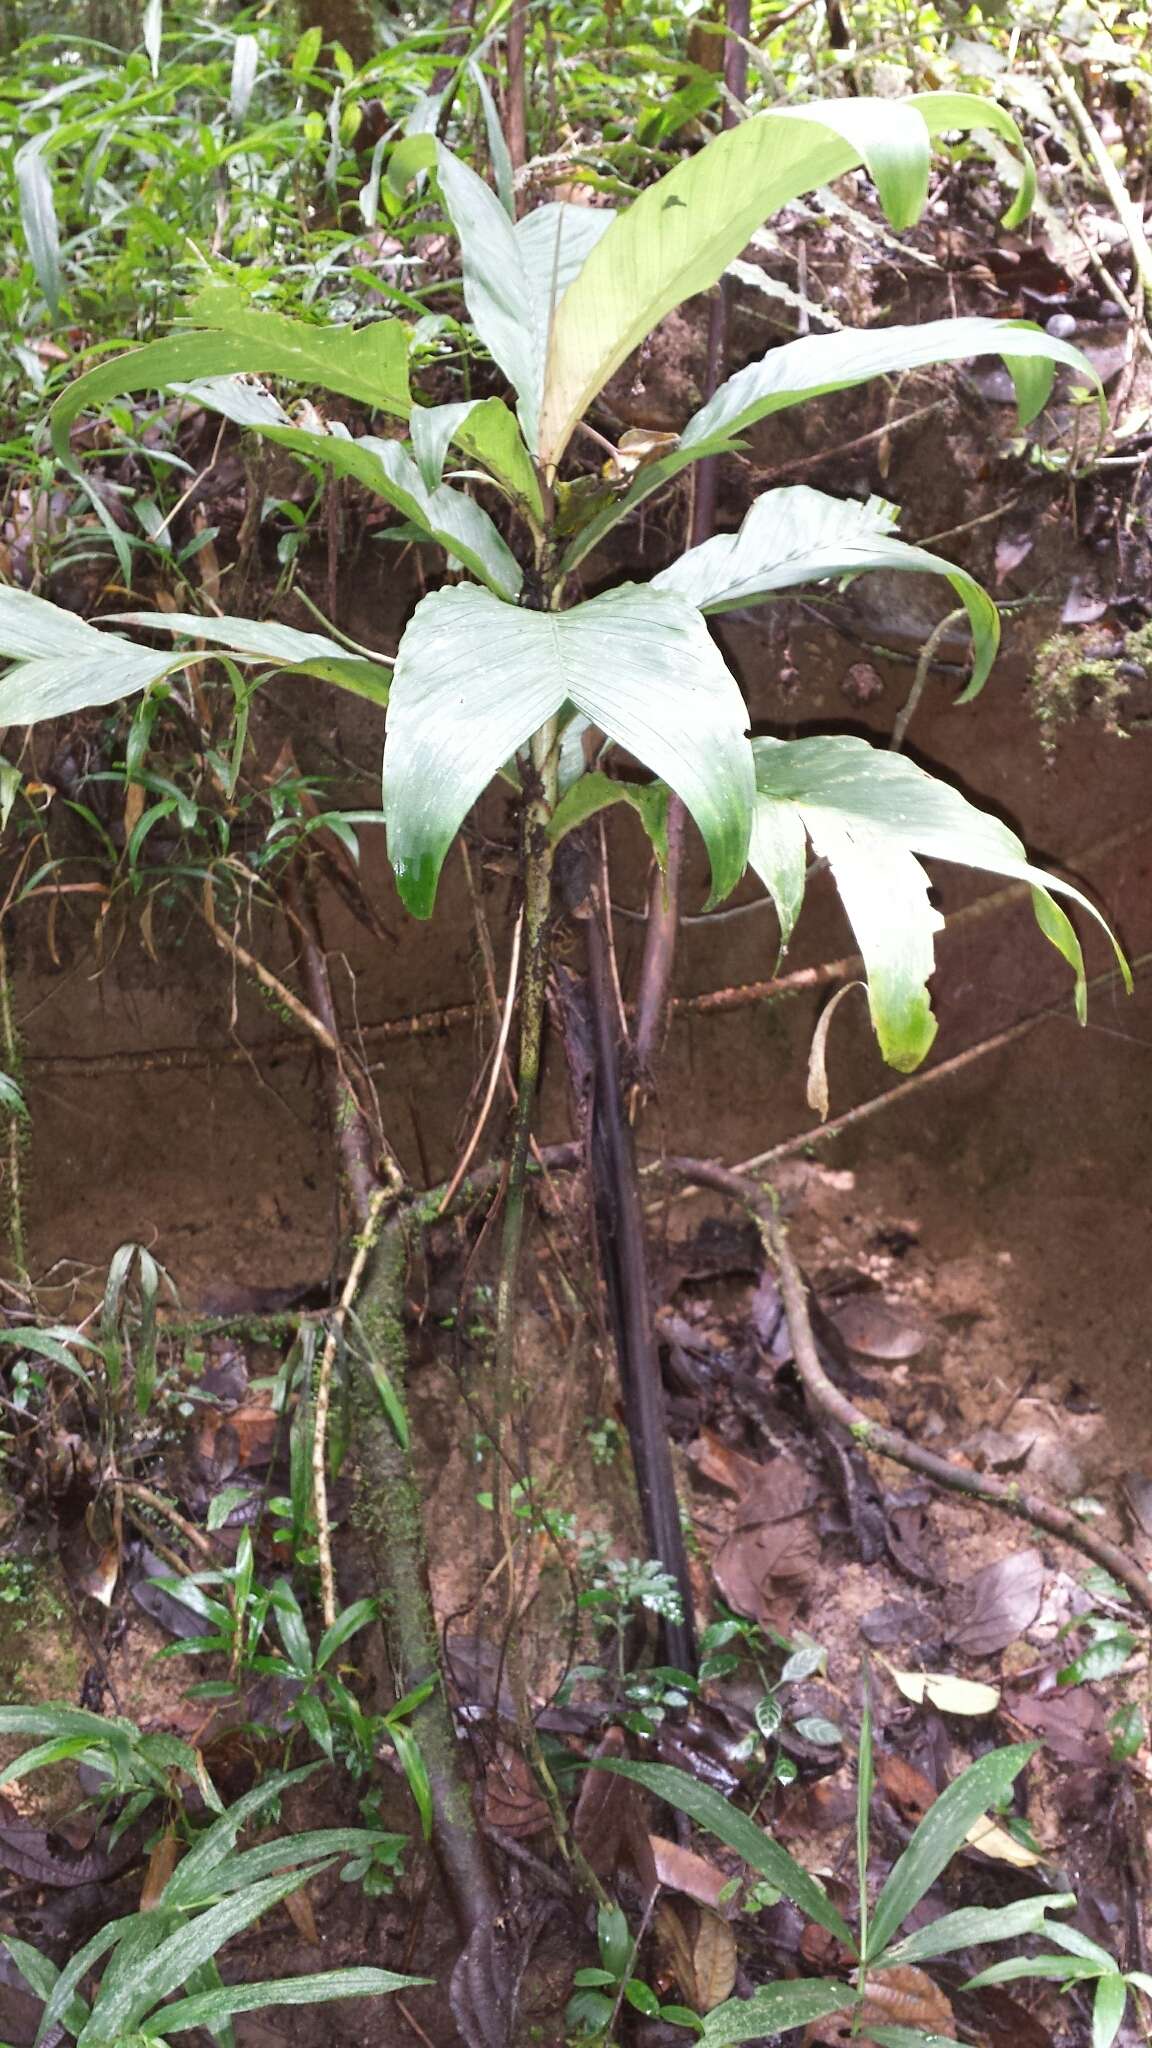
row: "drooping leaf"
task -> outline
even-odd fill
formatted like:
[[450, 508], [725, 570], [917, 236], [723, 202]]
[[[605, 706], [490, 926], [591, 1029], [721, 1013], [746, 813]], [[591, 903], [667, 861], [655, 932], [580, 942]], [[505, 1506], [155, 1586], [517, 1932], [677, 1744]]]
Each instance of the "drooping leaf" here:
[[274, 663], [282, 672], [308, 674], [340, 685], [381, 705], [388, 703], [390, 658], [381, 655], [379, 664], [353, 655], [326, 636], [294, 629], [272, 621], [261, 621], [233, 616], [217, 617], [172, 613], [130, 612], [111, 615], [115, 622], [154, 632], [166, 631], [198, 639], [231, 651], [239, 660]]
[[63, 462], [70, 459], [70, 427], [87, 410], [132, 392], [166, 389], [175, 384], [240, 373], [275, 376], [333, 391], [376, 409], [406, 417], [410, 409], [407, 369], [408, 329], [398, 320], [383, 320], [361, 329], [308, 323], [254, 307], [237, 287], [213, 284], [195, 297], [188, 311], [199, 327], [180, 332], [100, 364], [67, 386], [49, 414], [54, 451]]
[[704, 2021], [701, 2039], [705, 2048], [734, 2048], [734, 2044], [773, 2037], [814, 2023], [851, 2004], [854, 1996], [849, 1986], [829, 1980], [804, 1981], [796, 1980], [767, 1985], [746, 1999], [732, 1999], [714, 2008]]
[[1073, 1909], [1077, 1898], [1071, 1894], [1043, 1894], [1000, 1908], [970, 1907], [943, 1915], [895, 1944], [880, 1959], [885, 1966], [916, 1963], [997, 1941], [1014, 1940], [1030, 1934], [1055, 1932], [1046, 1920], [1049, 1913]]
[[204, 2027], [215, 2030], [230, 2016], [267, 2007], [295, 2006], [345, 1998], [378, 1996], [427, 1984], [429, 1979], [399, 1975], [382, 1969], [358, 1967], [240, 1985], [230, 1985], [168, 2004], [143, 2023], [140, 2032], [147, 2038]]
[[514, 497], [537, 524], [544, 519], [539, 482], [514, 414], [500, 399], [493, 397], [428, 408], [414, 408], [409, 422], [414, 455], [427, 490], [434, 490], [441, 481], [448, 448], [454, 442], [471, 460], [480, 462]]
[[353, 477], [393, 505], [481, 581], [514, 600], [522, 583], [522, 570], [487, 513], [473, 499], [443, 483], [429, 491], [416, 464], [398, 441], [369, 436], [354, 438], [335, 421], [326, 432], [301, 428], [269, 428], [265, 437], [301, 456], [331, 468], [336, 474]]
[[[597, 1759], [591, 1767], [630, 1779], [685, 1814], [731, 1848], [812, 1919], [852, 1950], [855, 1944], [849, 1928], [817, 1881], [776, 1841], [718, 1792], [671, 1765], [634, 1763], [615, 1759]], [[740, 2040], [802, 2022], [781, 2020], [771, 2027], [762, 2023], [747, 2034], [718, 2035], [717, 2039]], [[709, 2017], [708, 2026], [722, 2013], [728, 2014], [733, 2007], [725, 2006]], [[838, 1997], [826, 2010], [833, 2010], [844, 2001], [842, 1986]]]
[[618, 781], [596, 769], [582, 775], [569, 786], [554, 811], [550, 826], [550, 837], [556, 841], [598, 812], [618, 802], [629, 804], [638, 813], [662, 870], [667, 864], [668, 850], [667, 839], [668, 789], [661, 783], [642, 784]]
[[1029, 1978], [1062, 1982], [1087, 1981], [1100, 1976], [1100, 1966], [1088, 1958], [1052, 1955], [1011, 1958], [993, 1965], [967, 1980], [964, 1989], [969, 1990]]
[[487, 783], [543, 723], [569, 703], [677, 791], [698, 824], [712, 860], [713, 897], [729, 892], [745, 865], [751, 814], [751, 756], [745, 736], [745, 711], [738, 689], [696, 612], [670, 593], [627, 585], [560, 614], [540, 613], [509, 606], [469, 585], [435, 592], [420, 603], [403, 638], [394, 673], [384, 760], [384, 799], [390, 854], [402, 896], [415, 915], [431, 914], [440, 866], [458, 826]]
[[1053, 364], [1059, 361], [1079, 371], [1105, 404], [1097, 371], [1078, 350], [1026, 322], [967, 317], [961, 319], [805, 336], [773, 349], [720, 385], [708, 403], [690, 419], [676, 446], [640, 470], [626, 495], [608, 506], [582, 528], [565, 556], [565, 568], [573, 569], [613, 526], [684, 468], [703, 457], [740, 445], [736, 438], [756, 421], [828, 393], [851, 388], [873, 377], [999, 353], [1015, 379], [1021, 424], [1028, 424], [1045, 405], [1052, 385]]
[[999, 613], [990, 597], [967, 572], [923, 550], [902, 542], [891, 532], [898, 510], [884, 499], [840, 500], [804, 485], [769, 490], [756, 499], [735, 535], [717, 535], [687, 552], [653, 579], [653, 587], [674, 590], [709, 615], [742, 608], [789, 587], [872, 570], [930, 573], [947, 577], [968, 613], [974, 648], [972, 679], [958, 701], [966, 701], [981, 689], [994, 660], [1000, 637]]
[[[765, 112], [736, 125], [642, 193], [594, 247], [558, 308], [549, 349], [537, 452], [548, 469], [557, 464], [577, 421], [616, 368], [655, 324], [683, 300], [712, 286], [768, 215], [804, 191], [824, 185], [864, 162], [875, 176], [882, 202], [895, 226], [907, 226], [917, 217], [926, 193], [929, 134], [985, 126], [1023, 150], [1019, 130], [997, 105], [960, 94], [924, 95], [903, 103], [874, 99], [824, 101]], [[1030, 196], [1026, 181], [1020, 198], [1026, 212]]]
[[970, 1829], [990, 1805], [997, 1803], [1006, 1793], [1039, 1745], [1019, 1744], [992, 1751], [972, 1764], [940, 1795], [917, 1828], [909, 1844], [889, 1874], [875, 1907], [869, 1934], [869, 1962], [882, 1953], [912, 1909], [921, 1900], [965, 1840]]
[[681, 438], [680, 447], [708, 451], [713, 444], [725, 445], [755, 422], [810, 398], [853, 387], [877, 376], [996, 354], [1008, 363], [1034, 361], [1039, 375], [1026, 383], [1026, 403], [1021, 403], [1021, 424], [1028, 425], [1046, 403], [1057, 361], [1082, 372], [1085, 382], [1102, 396], [1098, 372], [1079, 350], [1027, 321], [967, 317], [926, 323], [806, 336], [774, 349], [721, 384], [706, 405], [689, 422]]
[[[999, 819], [978, 810], [957, 792], [903, 757], [853, 737], [833, 736], [787, 742], [766, 738], [754, 740], [758, 806], [787, 805], [797, 812], [817, 853], [828, 857], [867, 969], [872, 1018], [885, 1060], [905, 1072], [920, 1064], [936, 1032], [925, 985], [933, 967], [932, 936], [943, 922], [927, 901], [927, 879], [913, 855], [925, 854], [1029, 883], [1039, 926], [1075, 970], [1077, 1013], [1083, 1020], [1085, 999], [1084, 963], [1075, 931], [1048, 891], [1066, 894], [1109, 930], [1097, 909], [1074, 886], [1031, 867], [1021, 842]], [[779, 883], [779, 868], [757, 869], [769, 890]], [[1109, 931], [1126, 986], [1131, 987], [1130, 969]]]

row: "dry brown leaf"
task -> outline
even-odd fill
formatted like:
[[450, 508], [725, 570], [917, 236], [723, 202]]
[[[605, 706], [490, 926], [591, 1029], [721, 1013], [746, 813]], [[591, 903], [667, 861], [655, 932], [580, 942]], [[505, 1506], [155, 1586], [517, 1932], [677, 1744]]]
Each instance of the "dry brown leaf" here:
[[[573, 1818], [573, 1834], [575, 1843], [596, 1875], [604, 1880], [610, 1878], [615, 1872], [635, 1809], [635, 1788], [624, 1779], [608, 1772], [589, 1770], [584, 1775]], [[595, 1752], [596, 1759], [623, 1757], [626, 1747], [624, 1731], [617, 1727], [609, 1727]]]
[[850, 1348], [866, 1357], [895, 1362], [917, 1356], [925, 1347], [927, 1337], [923, 1326], [900, 1305], [890, 1303], [877, 1293], [861, 1293], [850, 1296], [830, 1313], [837, 1329]]
[[321, 1943], [307, 1886], [304, 1884], [286, 1896], [283, 1902], [297, 1931], [305, 1942], [314, 1947], [319, 1947]]
[[657, 1881], [665, 1887], [681, 1892], [705, 1906], [718, 1909], [721, 1904], [720, 1895], [732, 1880], [725, 1872], [700, 1855], [658, 1835], [648, 1835]]
[[815, 1530], [807, 1519], [798, 1517], [789, 1521], [739, 1529], [722, 1545], [713, 1561], [713, 1576], [723, 1599], [737, 1612], [767, 1625], [784, 1626], [791, 1618], [820, 1561], [820, 1544]]
[[941, 1712], [965, 1716], [983, 1716], [995, 1711], [1000, 1701], [1000, 1689], [995, 1686], [961, 1678], [949, 1673], [899, 1671], [888, 1665], [892, 1678], [903, 1695], [916, 1704], [931, 1704]]
[[731, 1926], [720, 1914], [705, 1905], [698, 1909], [698, 1925], [692, 1951], [695, 1982], [695, 1996], [691, 2002], [697, 2011], [705, 2015], [729, 1997], [735, 1982], [737, 1963], [735, 1939]]
[[967, 1833], [966, 1842], [982, 1854], [1020, 1869], [1033, 1868], [1042, 1861], [1041, 1856], [1021, 1843], [1004, 1827], [989, 1816], [981, 1817]]
[[1054, 1755], [1071, 1764], [1103, 1766], [1108, 1760], [1109, 1742], [1105, 1710], [1101, 1700], [1082, 1686], [1040, 1697], [1029, 1693], [1007, 1692], [1004, 1704], [1023, 1737], [1039, 1737]]
[[937, 1796], [936, 1788], [922, 1771], [898, 1755], [884, 1755], [876, 1760], [876, 1780], [903, 1818], [913, 1825], [918, 1824], [934, 1803]]
[[665, 1968], [672, 1974], [685, 2003], [704, 2014], [729, 1997], [735, 1981], [737, 1959], [734, 1935], [728, 1922], [707, 1906], [693, 1905], [676, 1907], [662, 1899], [656, 1911], [655, 1926]]
[[[864, 2026], [917, 2028], [930, 2035], [950, 2034], [955, 2023], [952, 2007], [946, 1996], [925, 1972], [913, 1966], [900, 1966], [870, 1973], [859, 2017]], [[810, 2025], [805, 2035], [806, 2048], [816, 2048], [816, 2044], [830, 2044], [830, 2048], [839, 2048], [851, 2039], [855, 2048], [875, 2048], [867, 2035], [852, 2035], [854, 2012], [844, 2009]]]
[[734, 1450], [713, 1431], [703, 1428], [688, 1453], [701, 1476], [741, 1497], [758, 1485], [763, 1476], [763, 1468], [755, 1461]]
[[179, 1840], [174, 1829], [170, 1826], [162, 1834], [151, 1852], [139, 1901], [139, 1911], [146, 1912], [154, 1909], [175, 1867], [179, 1850]]
[[993, 1657], [1031, 1628], [1040, 1611], [1047, 1574], [1046, 1564], [1038, 1549], [1026, 1549], [997, 1560], [954, 1589], [946, 1598], [945, 1607], [949, 1638], [959, 1652], [975, 1657]]
[[500, 1744], [488, 1766], [485, 1778], [485, 1817], [487, 1824], [513, 1837], [528, 1837], [542, 1832], [550, 1823], [547, 1804], [538, 1791], [527, 1763], [518, 1751], [506, 1744]]

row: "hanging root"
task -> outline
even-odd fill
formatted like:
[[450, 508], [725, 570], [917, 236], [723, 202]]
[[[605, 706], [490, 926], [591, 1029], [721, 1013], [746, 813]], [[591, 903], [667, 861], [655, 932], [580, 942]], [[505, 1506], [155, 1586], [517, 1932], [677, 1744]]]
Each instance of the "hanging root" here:
[[926, 1477], [943, 1488], [992, 1505], [1053, 1536], [1081, 1552], [1123, 1584], [1136, 1604], [1152, 1616], [1152, 1580], [1128, 1553], [1080, 1521], [1074, 1514], [1010, 1481], [952, 1463], [867, 1417], [829, 1378], [820, 1361], [808, 1309], [806, 1285], [768, 1188], [715, 1163], [674, 1157], [661, 1162], [661, 1171], [683, 1182], [716, 1190], [744, 1207], [756, 1222], [767, 1254], [777, 1272], [791, 1337], [795, 1364], [810, 1407], [825, 1420], [839, 1425], [864, 1447]]

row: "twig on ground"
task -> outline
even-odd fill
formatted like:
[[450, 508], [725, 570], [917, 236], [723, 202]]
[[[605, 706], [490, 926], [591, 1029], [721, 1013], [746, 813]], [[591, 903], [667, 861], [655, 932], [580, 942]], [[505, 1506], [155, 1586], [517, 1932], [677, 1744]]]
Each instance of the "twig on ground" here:
[[1097, 128], [1075, 88], [1068, 70], [1057, 53], [1048, 49], [1042, 53], [1042, 62], [1074, 122], [1087, 149], [1094, 169], [1128, 237], [1137, 273], [1146, 292], [1152, 292], [1152, 251], [1145, 230], [1141, 212], [1133, 200]]
[[676, 1177], [711, 1188], [743, 1206], [756, 1221], [767, 1254], [776, 1269], [793, 1347], [794, 1362], [811, 1408], [825, 1420], [840, 1426], [861, 1446], [931, 1480], [943, 1488], [988, 1503], [1052, 1535], [1104, 1567], [1148, 1614], [1152, 1614], [1152, 1580], [1128, 1553], [1060, 1507], [1038, 1495], [1024, 1491], [1019, 1483], [955, 1464], [866, 1416], [829, 1378], [819, 1358], [808, 1308], [806, 1284], [768, 1190], [746, 1176], [709, 1162], [674, 1157], [663, 1162], [663, 1169]]

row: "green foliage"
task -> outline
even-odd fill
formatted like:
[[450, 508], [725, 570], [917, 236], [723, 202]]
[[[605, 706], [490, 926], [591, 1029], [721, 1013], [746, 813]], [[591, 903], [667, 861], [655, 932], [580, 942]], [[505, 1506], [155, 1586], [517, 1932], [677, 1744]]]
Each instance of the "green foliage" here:
[[[202, 1832], [165, 1885], [153, 1907], [109, 1922], [60, 1969], [28, 1944], [10, 1937], [0, 1937], [24, 1980], [45, 2001], [40, 2036], [59, 2024], [84, 2048], [109, 2048], [134, 2036], [158, 2042], [199, 2025], [220, 2031], [234, 2014], [270, 2006], [384, 1995], [427, 1981], [375, 1969], [338, 1970], [255, 1984], [223, 1985], [215, 1960], [225, 1945], [315, 1875], [341, 1860], [370, 1857], [378, 1837], [368, 1829], [333, 1829], [276, 1838], [246, 1851], [235, 1847], [242, 1828], [277, 1801], [282, 1792], [309, 1772], [273, 1773]], [[80, 1991], [95, 1966], [101, 1965], [98, 1987], [90, 2003]], [[70, 1710], [45, 1709], [59, 1718]], [[167, 2003], [182, 1988], [188, 1995]]]
[[[989, 99], [951, 91], [904, 100], [834, 99], [759, 113], [714, 139], [617, 212], [549, 203], [516, 223], [501, 198], [418, 119], [391, 155], [388, 188], [397, 194], [431, 170], [462, 248], [464, 296], [476, 335], [517, 392], [520, 429], [499, 398], [412, 407], [406, 367], [418, 333], [391, 317], [363, 327], [284, 316], [228, 283], [203, 290], [190, 311], [197, 326], [93, 369], [56, 399], [53, 434], [61, 455], [84, 408], [151, 385], [187, 390], [327, 473], [351, 477], [402, 512], [405, 532], [427, 537], [482, 584], [437, 591], [420, 604], [403, 638], [388, 693], [383, 792], [390, 856], [404, 902], [420, 917], [432, 912], [442, 860], [466, 813], [492, 777], [531, 755], [548, 811], [563, 794], [554, 836], [608, 801], [602, 760], [587, 787], [559, 770], [565, 727], [594, 730], [681, 796], [709, 847], [713, 903], [730, 893], [750, 856], [774, 895], [785, 942], [801, 900], [805, 830], [830, 861], [865, 956], [872, 1013], [884, 1056], [904, 1070], [922, 1060], [935, 1034], [926, 992], [936, 923], [913, 850], [936, 852], [1032, 881], [1041, 927], [1073, 965], [1082, 1010], [1083, 974], [1077, 937], [1008, 832], [904, 764], [858, 753], [848, 777], [836, 743], [748, 741], [743, 700], [701, 618], [790, 588], [883, 567], [945, 574], [967, 609], [973, 632], [972, 694], [988, 675], [1000, 632], [995, 606], [969, 575], [893, 537], [890, 506], [840, 502], [804, 488], [764, 493], [737, 534], [705, 541], [653, 580], [565, 607], [566, 579], [589, 540], [645, 490], [772, 410], [897, 369], [995, 351], [1010, 365], [1026, 420], [1044, 403], [1057, 360], [1099, 383], [1075, 351], [1020, 322], [973, 321], [801, 339], [731, 378], [615, 507], [592, 495], [560, 565], [546, 497], [579, 416], [627, 353], [675, 304], [714, 283], [772, 209], [862, 163], [895, 227], [916, 219], [927, 196], [932, 139], [975, 129], [1022, 149], [1013, 120]], [[18, 592], [0, 602], [0, 642], [15, 664], [0, 692], [4, 717], [21, 722], [156, 686], [193, 656], [163, 656], [119, 640], [109, 663], [105, 634]], [[384, 698], [379, 668], [313, 636], [237, 621], [213, 629], [232, 661], [268, 662]], [[311, 414], [304, 425], [236, 372], [284, 377], [411, 421], [411, 446]], [[453, 441], [517, 507], [531, 534], [531, 564], [522, 564], [488, 511], [442, 476]], [[1032, 171], [1025, 157], [1011, 220], [1028, 210]], [[660, 790], [651, 817], [633, 796], [660, 851]], [[904, 811], [913, 796], [917, 836], [904, 829]], [[155, 621], [190, 632], [192, 620]]]
[[574, 1988], [564, 2018], [578, 2040], [604, 2042], [620, 2007], [625, 2003], [645, 2017], [689, 2029], [698, 2036], [704, 2030], [697, 2014], [677, 2005], [663, 2004], [648, 1983], [634, 1974], [640, 1937], [633, 1941], [625, 1915], [617, 1904], [601, 1905], [597, 1914], [597, 1937], [600, 1966], [576, 1970], [573, 1979]]
[[[1047, 1915], [1075, 1906], [1074, 1896], [1045, 1894], [999, 1909], [971, 1908], [947, 1914], [899, 1941], [899, 1929], [930, 1889], [987, 1809], [1001, 1802], [1037, 1746], [1017, 1745], [987, 1753], [966, 1769], [934, 1802], [886, 1879], [869, 1914], [868, 1909], [869, 1812], [873, 1786], [871, 1716], [866, 1709], [861, 1723], [857, 1801], [857, 1896], [860, 1903], [859, 1928], [854, 1933], [818, 1882], [778, 1842], [718, 1793], [673, 1766], [604, 1759], [592, 1766], [630, 1779], [716, 1836], [840, 1943], [857, 1964], [856, 1985], [828, 1981], [770, 1984], [748, 1998], [732, 1999], [709, 2012], [702, 2028], [706, 2048], [719, 2048], [772, 2035], [863, 2003], [868, 1972], [910, 1962], [922, 1963], [979, 1943], [995, 1943], [1041, 1932], [1080, 1956], [1083, 1938], [1051, 1921]], [[928, 2043], [932, 2038], [915, 2029], [877, 2029], [869, 2024], [869, 2035], [896, 2048]], [[993, 1982], [1031, 1971], [1028, 1958], [996, 1966], [972, 1982]], [[1103, 1966], [1116, 1975], [1116, 1967], [1102, 1950], [1093, 1948], [1093, 1974]], [[1077, 1964], [1062, 1974], [1081, 1974]]]

